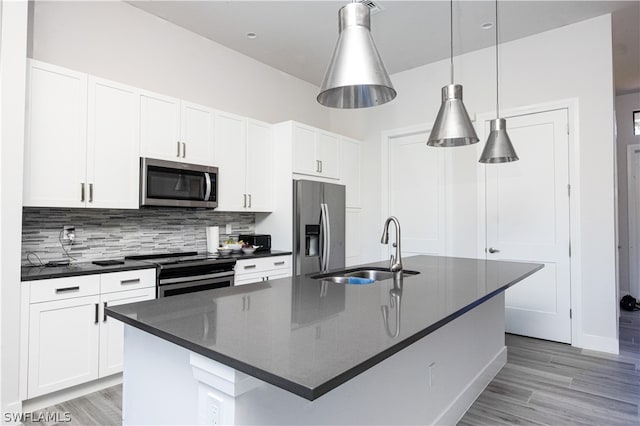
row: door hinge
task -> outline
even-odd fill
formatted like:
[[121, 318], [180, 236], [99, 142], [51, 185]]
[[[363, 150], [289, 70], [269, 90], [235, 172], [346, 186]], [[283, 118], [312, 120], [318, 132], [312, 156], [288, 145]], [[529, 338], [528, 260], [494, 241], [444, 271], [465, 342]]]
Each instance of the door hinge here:
[[569, 312], [570, 319], [572, 319], [572, 309], [570, 309]]

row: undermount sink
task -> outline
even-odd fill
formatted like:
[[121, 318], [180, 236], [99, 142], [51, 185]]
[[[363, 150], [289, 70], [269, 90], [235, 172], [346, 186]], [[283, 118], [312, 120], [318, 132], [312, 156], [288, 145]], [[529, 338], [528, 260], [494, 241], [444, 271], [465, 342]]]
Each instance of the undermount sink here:
[[[395, 273], [388, 269], [380, 268], [355, 268], [346, 270], [312, 276], [311, 278], [326, 281], [343, 284], [369, 284], [377, 281], [381, 281], [393, 278]], [[403, 276], [408, 275], [416, 275], [420, 273], [418, 271], [404, 270], [402, 272]]]

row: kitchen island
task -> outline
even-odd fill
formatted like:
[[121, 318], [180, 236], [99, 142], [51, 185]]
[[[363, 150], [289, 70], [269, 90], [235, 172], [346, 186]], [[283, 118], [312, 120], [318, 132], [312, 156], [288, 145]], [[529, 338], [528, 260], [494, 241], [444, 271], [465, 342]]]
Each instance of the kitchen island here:
[[[455, 423], [506, 362], [504, 339], [504, 290], [540, 269], [543, 265], [433, 256], [417, 256], [404, 259], [404, 269], [419, 273], [405, 276], [401, 283], [391, 279], [368, 284], [340, 284], [308, 277], [294, 277], [107, 308], [107, 314], [126, 323], [123, 390], [123, 424], [445, 424]], [[387, 262], [368, 266], [387, 267]]]

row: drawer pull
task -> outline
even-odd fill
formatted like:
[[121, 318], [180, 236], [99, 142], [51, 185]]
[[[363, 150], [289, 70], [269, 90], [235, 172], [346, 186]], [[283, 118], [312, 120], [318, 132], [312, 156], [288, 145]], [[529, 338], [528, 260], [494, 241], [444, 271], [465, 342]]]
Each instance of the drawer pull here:
[[99, 323], [99, 305], [97, 302], [95, 305], [95, 316], [94, 323], [97, 324]]
[[272, 263], [276, 266], [283, 265], [285, 264], [285, 261], [280, 261], [278, 262], [274, 262]]
[[55, 293], [61, 293], [75, 291], [79, 291], [80, 287], [78, 286], [73, 286], [75, 287], [57, 288], [55, 289]]
[[244, 266], [244, 269], [249, 269], [256, 268], [256, 265], [254, 264], [252, 265], [248, 265]]
[[139, 283], [140, 281], [140, 279], [138, 278], [134, 279], [122, 280], [120, 281], [121, 285], [125, 285]]

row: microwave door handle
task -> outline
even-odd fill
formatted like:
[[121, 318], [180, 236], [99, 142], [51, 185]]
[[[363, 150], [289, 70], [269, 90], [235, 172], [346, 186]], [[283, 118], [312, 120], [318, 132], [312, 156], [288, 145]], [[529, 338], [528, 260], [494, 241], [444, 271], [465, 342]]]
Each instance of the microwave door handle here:
[[210, 174], [207, 172], [205, 172], [204, 175], [205, 176], [206, 188], [204, 197], [204, 201], [205, 201], [209, 200], [211, 193], [211, 181]]

